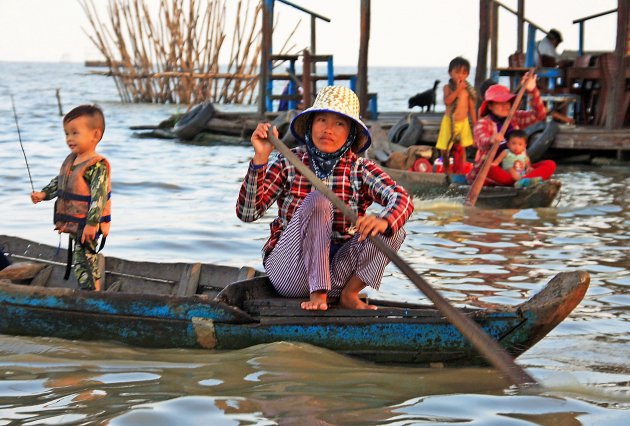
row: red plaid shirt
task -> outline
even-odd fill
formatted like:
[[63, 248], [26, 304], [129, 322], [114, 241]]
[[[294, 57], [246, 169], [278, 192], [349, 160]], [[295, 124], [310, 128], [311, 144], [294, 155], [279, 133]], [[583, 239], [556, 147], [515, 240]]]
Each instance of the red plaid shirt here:
[[[237, 215], [243, 222], [252, 222], [260, 218], [271, 205], [277, 201], [278, 217], [270, 224], [271, 236], [263, 248], [263, 256], [269, 255], [303, 199], [315, 189], [307, 179], [296, 171], [295, 167], [283, 156], [279, 154], [275, 160], [267, 166], [256, 167], [251, 163], [240, 190], [236, 210]], [[413, 203], [406, 191], [394, 181], [372, 161], [358, 156], [350, 150], [336, 166], [331, 175], [323, 182], [359, 216], [364, 216], [367, 209], [374, 201], [385, 208], [376, 216], [386, 220], [390, 226], [388, 232], [395, 232], [403, 226], [413, 211]], [[337, 209], [333, 207], [333, 243], [342, 243], [353, 236], [347, 232], [352, 223]], [[310, 167], [308, 154], [304, 147], [300, 146], [292, 150], [303, 163]]]
[[[484, 118], [479, 119], [474, 127], [473, 132], [474, 140], [477, 151], [473, 168], [467, 176], [468, 182], [472, 183], [479, 172], [493, 144], [493, 136], [500, 131], [495, 122], [487, 116], [482, 117]], [[536, 88], [530, 93], [529, 110], [516, 110], [511, 122], [514, 129], [521, 129], [527, 127], [532, 124], [545, 119], [547, 111], [541, 99], [538, 89]]]

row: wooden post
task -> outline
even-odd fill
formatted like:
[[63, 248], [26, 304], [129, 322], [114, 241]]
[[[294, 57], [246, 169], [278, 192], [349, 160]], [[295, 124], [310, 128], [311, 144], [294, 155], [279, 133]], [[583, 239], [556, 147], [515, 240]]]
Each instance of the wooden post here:
[[479, 0], [479, 30], [478, 51], [475, 80], [475, 86], [477, 87], [486, 79], [487, 71], [487, 55], [489, 36], [489, 20], [490, 0]]
[[496, 70], [498, 66], [498, 49], [499, 27], [499, 21], [498, 17], [499, 13], [499, 7], [498, 3], [492, 2], [491, 7], [490, 15], [491, 15], [490, 39], [491, 49], [490, 70]]
[[525, 0], [518, 0], [517, 19], [517, 52], [522, 54], [524, 46], [524, 26], [525, 22], [524, 18], [525, 16]]
[[259, 83], [258, 114], [263, 115], [267, 111], [266, 102], [267, 89], [270, 79], [270, 59], [272, 51], [273, 11], [273, 6], [274, 0], [264, 0], [262, 10], [262, 28], [261, 57]]
[[629, 5], [627, 0], [618, 0], [617, 21], [617, 31], [615, 55], [616, 69], [620, 71], [617, 72], [608, 88], [605, 111], [610, 111], [605, 118], [605, 127], [608, 129], [617, 129], [622, 127], [626, 113], [624, 100], [626, 91], [625, 86], [625, 63], [624, 58], [627, 48], [629, 9]]
[[59, 87], [57, 90], [56, 88], [56, 96], [58, 108], [59, 114], [59, 116], [63, 116], [63, 110], [61, 102], [60, 91]]
[[[371, 1], [369, 0], [361, 0], [360, 25], [360, 41], [357, 74], [357, 94], [360, 102], [361, 116], [365, 117], [368, 109], [368, 54], [370, 31], [370, 17]], [[374, 119], [376, 117], [370, 117]]]
[[[312, 55], [316, 55], [317, 54], [316, 45], [316, 16], [312, 15], [311, 16], [311, 23], [310, 46], [310, 51]], [[315, 62], [312, 62], [310, 71], [313, 75], [317, 73], [316, 64]], [[313, 87], [313, 91], [315, 89], [314, 85]]]

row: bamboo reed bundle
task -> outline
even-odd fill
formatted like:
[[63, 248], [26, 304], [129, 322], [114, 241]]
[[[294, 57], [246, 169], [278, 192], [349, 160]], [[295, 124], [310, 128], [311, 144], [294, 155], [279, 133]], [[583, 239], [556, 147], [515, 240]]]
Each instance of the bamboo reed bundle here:
[[[205, 101], [224, 103], [256, 103], [259, 59], [261, 50], [261, 24], [262, 6], [259, 0], [238, 0], [228, 2], [236, 11], [233, 24], [228, 25], [227, 0], [160, 0], [157, 14], [151, 12], [146, 0], [108, 0], [108, 20], [101, 21], [93, 0], [79, 0], [92, 28], [91, 32], [84, 31], [109, 64], [109, 72], [104, 74], [113, 77], [122, 102], [183, 103], [190, 105]], [[220, 66], [219, 61], [228, 39], [225, 27], [232, 28], [231, 43], [227, 64]], [[251, 1], [257, 4], [251, 8]]]

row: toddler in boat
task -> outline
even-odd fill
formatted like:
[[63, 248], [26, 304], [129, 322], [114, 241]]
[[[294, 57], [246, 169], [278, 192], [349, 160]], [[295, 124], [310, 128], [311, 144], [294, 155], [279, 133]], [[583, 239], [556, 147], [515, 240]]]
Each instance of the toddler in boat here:
[[527, 178], [524, 176], [533, 171], [529, 157], [526, 150], [527, 144], [527, 135], [525, 131], [518, 129], [511, 132], [508, 136], [506, 147], [496, 156], [492, 164], [494, 167], [500, 164], [503, 169], [508, 172], [515, 181], [514, 186], [518, 188], [525, 187], [538, 184], [542, 181], [542, 177], [535, 177]]

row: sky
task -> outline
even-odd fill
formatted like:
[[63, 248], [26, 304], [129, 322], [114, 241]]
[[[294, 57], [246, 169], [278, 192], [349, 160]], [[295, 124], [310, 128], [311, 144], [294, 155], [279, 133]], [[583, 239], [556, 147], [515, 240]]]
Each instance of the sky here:
[[[479, 23], [479, 0], [371, 0], [371, 31], [368, 61], [370, 66], [445, 66], [454, 56], [465, 56], [474, 66], [477, 58]], [[0, 0], [0, 61], [80, 62], [102, 58], [86, 34], [93, 31], [78, 0]], [[291, 0], [296, 4], [329, 18], [332, 22], [317, 21], [317, 53], [334, 55], [335, 65], [356, 65], [358, 60], [360, 9], [360, 0]], [[559, 29], [565, 39], [557, 50], [577, 50], [578, 25], [571, 23], [576, 19], [616, 8], [618, 0], [525, 0], [525, 16], [541, 27]], [[276, 2], [277, 29], [273, 41], [278, 47], [301, 19], [301, 24], [292, 39], [298, 50], [310, 46], [310, 17], [282, 3]], [[615, 46], [616, 13], [586, 22], [586, 50], [613, 50]], [[500, 42], [499, 49], [499, 66], [507, 66], [507, 56], [516, 50], [516, 17], [501, 8], [499, 19]], [[103, 19], [107, 18], [107, 0], [93, 0]], [[513, 9], [517, 7], [517, 0], [502, 0], [503, 4]], [[143, 0], [156, 10], [160, 0]], [[229, 10], [236, 0], [227, 0]]]

